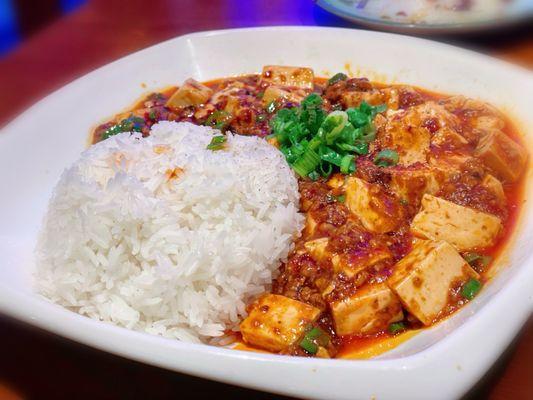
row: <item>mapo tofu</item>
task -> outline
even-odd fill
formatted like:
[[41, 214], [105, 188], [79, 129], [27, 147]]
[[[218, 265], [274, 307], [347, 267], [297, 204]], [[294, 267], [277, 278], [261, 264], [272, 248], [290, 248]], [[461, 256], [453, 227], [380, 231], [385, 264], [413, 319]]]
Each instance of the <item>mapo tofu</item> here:
[[262, 73], [221, 79], [202, 83], [189, 79], [180, 86], [149, 95], [131, 110], [98, 127], [93, 134], [94, 143], [123, 131], [137, 131], [147, 135], [151, 125], [161, 120], [186, 121], [240, 134], [261, 136], [281, 151], [299, 179], [300, 210], [305, 216], [305, 225], [286, 261], [282, 264], [269, 292], [250, 300], [240, 331], [245, 344], [272, 352], [302, 356], [335, 357], [349, 341], [379, 335], [394, 335], [401, 331], [431, 326], [471, 301], [486, 282], [486, 272], [509, 236], [520, 207], [520, 192], [528, 162], [528, 154], [511, 122], [492, 105], [460, 96], [447, 96], [404, 85], [386, 85], [339, 73], [329, 79], [317, 78], [311, 67], [264, 66]]

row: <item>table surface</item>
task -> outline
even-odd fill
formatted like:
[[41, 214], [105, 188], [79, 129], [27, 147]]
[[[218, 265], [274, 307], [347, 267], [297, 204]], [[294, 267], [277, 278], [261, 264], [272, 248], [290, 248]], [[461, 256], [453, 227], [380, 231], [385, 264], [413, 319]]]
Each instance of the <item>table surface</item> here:
[[[311, 0], [152, 0], [148, 2], [144, 0], [92, 0], [77, 11], [55, 22], [24, 43], [0, 62], [0, 125], [8, 121], [31, 103], [85, 73], [110, 61], [172, 37], [195, 31], [252, 26], [277, 25], [292, 25], [353, 26], [315, 6]], [[110, 355], [29, 327], [6, 318], [0, 318], [0, 400], [14, 398], [164, 398], [187, 394], [197, 397], [248, 398], [272, 399], [280, 397], [182, 375]], [[467, 397], [472, 398], [508, 399], [519, 400], [530, 398], [533, 391], [533, 321], [531, 321], [497, 363]], [[434, 38], [475, 49], [533, 69], [533, 29], [523, 26], [496, 33]]]

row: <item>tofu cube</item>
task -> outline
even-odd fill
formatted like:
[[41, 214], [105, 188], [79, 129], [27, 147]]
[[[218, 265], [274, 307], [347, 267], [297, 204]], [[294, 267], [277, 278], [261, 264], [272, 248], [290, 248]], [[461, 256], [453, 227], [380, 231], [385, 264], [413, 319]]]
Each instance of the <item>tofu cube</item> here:
[[447, 126], [445, 126], [437, 131], [431, 138], [431, 145], [445, 147], [448, 149], [454, 149], [461, 148], [468, 145], [468, 141], [461, 135], [453, 129]]
[[334, 255], [331, 260], [332, 262], [334, 273], [342, 273], [351, 278], [360, 272], [381, 262], [384, 262], [392, 259], [392, 254], [385, 248], [375, 248], [358, 254], [350, 253], [346, 254]]
[[379, 90], [372, 90], [370, 91], [346, 91], [341, 94], [341, 102], [346, 108], [355, 107], [359, 107], [362, 102], [364, 101], [369, 104], [375, 106], [387, 103], [387, 97], [385, 93]]
[[240, 325], [241, 334], [245, 343], [274, 352], [280, 352], [295, 344], [305, 332], [306, 327], [317, 320], [321, 312], [318, 308], [281, 295], [267, 294], [261, 297], [252, 304], [249, 310], [249, 314]]
[[392, 231], [396, 228], [399, 222], [399, 207], [383, 190], [379, 185], [371, 184], [355, 177], [351, 177], [346, 180], [346, 199], [345, 204], [349, 209], [360, 221], [363, 226], [368, 230], [375, 233], [384, 233]]
[[314, 89], [314, 74], [312, 68], [283, 66], [271, 66], [264, 66], [262, 71], [261, 82], [263, 84], [284, 86], [287, 87], [297, 87], [305, 89]]
[[439, 240], [444, 240], [451, 244], [459, 251], [473, 250], [480, 248], [484, 248], [492, 245], [502, 229], [502, 225], [501, 221], [498, 217], [456, 204], [446, 200], [427, 194], [422, 198], [422, 206], [419, 212], [414, 218], [411, 225], [411, 229], [412, 233], [424, 239]]
[[448, 304], [450, 291], [456, 289], [471, 278], [478, 278], [478, 275], [449, 243], [442, 241], [437, 242], [424, 240], [416, 243], [408, 254], [396, 264], [394, 271], [387, 281], [388, 285], [400, 299], [406, 309], [425, 325], [430, 325], [436, 321]]
[[390, 189], [397, 195], [399, 199], [407, 201], [410, 206], [418, 207], [423, 195], [427, 193], [432, 194], [436, 193], [440, 189], [440, 184], [444, 179], [444, 175], [439, 171], [425, 167], [415, 169], [411, 168], [400, 168], [391, 169], [390, 174], [391, 178], [390, 183]]
[[480, 140], [475, 151], [475, 155], [484, 163], [486, 167], [490, 169], [496, 177], [505, 181], [512, 182], [516, 181], [521, 175], [525, 168], [527, 160], [527, 151], [518, 143], [501, 131], [497, 130], [486, 134]]
[[403, 316], [401, 304], [398, 298], [389, 288], [385, 283], [380, 283], [376, 284], [368, 284], [358, 289], [352, 296], [331, 302], [330, 306], [334, 321], [336, 331], [338, 335], [359, 334], [368, 334], [377, 332], [387, 328], [390, 323], [401, 320]]
[[494, 194], [499, 201], [503, 204], [507, 203], [506, 202], [506, 198], [502, 183], [498, 179], [488, 173], [482, 180], [481, 185]]
[[328, 252], [325, 251], [329, 242], [329, 238], [321, 238], [305, 242], [304, 246], [307, 251], [311, 256], [311, 257], [317, 261], [325, 260], [328, 256]]
[[287, 100], [291, 102], [298, 103], [306, 96], [306, 92], [302, 90], [293, 91], [285, 90], [280, 87], [276, 86], [270, 86], [265, 89], [262, 99], [262, 103], [265, 108], [271, 101], [282, 100]]
[[383, 133], [378, 135], [378, 139], [382, 142], [382, 147], [396, 150], [399, 156], [399, 164], [405, 166], [417, 163], [426, 163], [430, 147], [430, 134], [428, 130], [422, 126], [422, 122], [419, 114], [414, 110], [403, 111], [391, 112]]
[[187, 79], [184, 83], [168, 100], [165, 105], [171, 108], [181, 108], [206, 103], [213, 94], [213, 90], [193, 79]]

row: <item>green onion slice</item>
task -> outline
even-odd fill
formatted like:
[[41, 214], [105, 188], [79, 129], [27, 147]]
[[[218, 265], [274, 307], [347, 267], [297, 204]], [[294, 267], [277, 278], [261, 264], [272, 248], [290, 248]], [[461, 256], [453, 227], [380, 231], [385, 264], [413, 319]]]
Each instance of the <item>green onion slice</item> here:
[[352, 155], [346, 155], [342, 158], [340, 168], [341, 173], [345, 174], [354, 173], [356, 169], [354, 159], [355, 157]]
[[469, 300], [472, 300], [477, 294], [481, 289], [482, 285], [480, 281], [474, 278], [472, 278], [466, 282], [463, 286], [461, 290], [461, 295], [465, 298]]
[[377, 166], [384, 167], [393, 166], [397, 164], [399, 160], [399, 156], [397, 152], [394, 150], [388, 149], [384, 149], [377, 154], [374, 160], [374, 162]]
[[302, 177], [307, 176], [319, 166], [320, 162], [320, 157], [312, 148], [308, 147], [305, 151], [302, 156], [297, 159], [292, 166], [295, 172]]
[[345, 203], [346, 197], [345, 195], [338, 195], [340, 196], [336, 196], [336, 200], [341, 203]]
[[348, 77], [346, 74], [342, 73], [337, 73], [330, 78], [327, 83], [328, 85], [332, 85], [340, 81], [343, 81], [348, 79]]
[[276, 109], [276, 106], [275, 101], [272, 101], [268, 103], [266, 107], [266, 111], [269, 113], [273, 113]]
[[402, 322], [394, 322], [389, 325], [388, 330], [391, 334], [395, 334], [405, 330], [406, 328], [405, 324]]
[[308, 338], [304, 337], [299, 344], [300, 347], [309, 353], [315, 355], [318, 351], [318, 345]]
[[211, 141], [207, 146], [206, 149], [210, 150], [215, 151], [223, 149], [227, 140], [226, 136], [214, 136]]
[[332, 145], [341, 133], [345, 126], [348, 121], [348, 116], [346, 112], [342, 111], [333, 111], [328, 115], [322, 123], [319, 129], [323, 132], [318, 134], [324, 136], [327, 145]]

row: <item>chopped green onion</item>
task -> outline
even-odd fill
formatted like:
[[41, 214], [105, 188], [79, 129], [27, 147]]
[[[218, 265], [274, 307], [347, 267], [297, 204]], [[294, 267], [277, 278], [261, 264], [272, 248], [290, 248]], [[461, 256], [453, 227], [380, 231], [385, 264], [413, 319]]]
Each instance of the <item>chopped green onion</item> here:
[[259, 114], [256, 118], [257, 121], [260, 122], [264, 121], [266, 119], [266, 115], [264, 114]]
[[465, 298], [469, 300], [472, 300], [480, 290], [482, 286], [481, 282], [476, 279], [472, 278], [464, 284], [461, 290], [461, 295]]
[[464, 258], [467, 262], [469, 264], [472, 266], [477, 266], [479, 262], [480, 263], [482, 267], [487, 267], [490, 263], [492, 261], [492, 257], [486, 255], [482, 255], [474, 252], [465, 253]]
[[372, 122], [373, 116], [384, 107], [373, 107], [364, 102], [357, 108], [351, 108], [346, 111], [336, 110], [327, 114], [322, 107], [324, 101], [318, 94], [312, 93], [303, 100], [299, 107], [285, 108], [278, 110], [269, 122], [273, 135], [276, 139], [280, 149], [290, 166], [302, 177], [308, 177], [315, 180], [322, 176], [326, 178], [336, 171], [346, 174], [354, 173], [356, 169], [356, 156], [365, 155], [369, 153], [369, 142], [375, 139], [375, 129]]
[[226, 128], [232, 120], [233, 118], [232, 114], [222, 110], [216, 110], [208, 117], [205, 123], [206, 126], [210, 126], [216, 129], [222, 130]]
[[391, 334], [395, 334], [405, 330], [406, 328], [405, 324], [402, 322], [394, 322], [396, 323], [391, 323], [388, 328], [388, 330]]
[[312, 327], [304, 336], [302, 340], [300, 341], [299, 346], [309, 353], [314, 355], [318, 351], [318, 347], [317, 343], [323, 346], [327, 346], [329, 343], [329, 337], [323, 330], [318, 327]]
[[299, 345], [300, 347], [309, 353], [315, 355], [318, 351], [318, 345], [316, 344], [306, 336], [300, 341]]
[[206, 148], [206, 149], [210, 150], [215, 151], [223, 149], [227, 140], [226, 136], [214, 136], [211, 141]]
[[344, 174], [347, 174], [355, 172], [355, 167], [354, 158], [356, 158], [352, 155], [346, 155], [342, 158], [340, 168], [340, 172]]
[[143, 127], [145, 126], [145, 119], [133, 115], [125, 119], [124, 119], [117, 124], [107, 129], [102, 135], [102, 140], [108, 139], [109, 137], [125, 132], [141, 132]]
[[330, 78], [327, 83], [328, 85], [332, 85], [340, 81], [343, 81], [348, 79], [348, 77], [346, 74], [342, 73], [337, 73]]
[[364, 142], [358, 142], [354, 143], [354, 150], [357, 154], [364, 155], [368, 154], [369, 150], [369, 146], [368, 143]]
[[308, 174], [308, 177], [313, 181], [317, 181], [320, 177], [320, 176], [316, 171], [312, 171], [312, 172]]
[[338, 195], [340, 196], [336, 196], [337, 201], [341, 203], [345, 203], [346, 197], [345, 195]]
[[276, 109], [276, 105], [274, 100], [268, 103], [266, 107], [266, 111], [269, 113], [273, 113]]
[[401, 200], [399, 201], [402, 206], [406, 206], [410, 204], [409, 203], [407, 199], [401, 198], [403, 199], [399, 199]]
[[310, 339], [315, 339], [324, 334], [324, 332], [318, 327], [314, 327], [308, 332], [304, 335]]
[[302, 177], [307, 176], [319, 166], [320, 162], [320, 158], [318, 154], [312, 149], [308, 147], [302, 156], [295, 161], [292, 166], [295, 172]]
[[399, 156], [397, 152], [393, 150], [389, 149], [384, 149], [377, 154], [374, 160], [374, 164], [378, 166], [383, 167], [393, 166], [397, 164], [399, 160]]
[[259, 99], [262, 99], [264, 95], [264, 91], [260, 91], [262, 92], [257, 93], [256, 97]]

